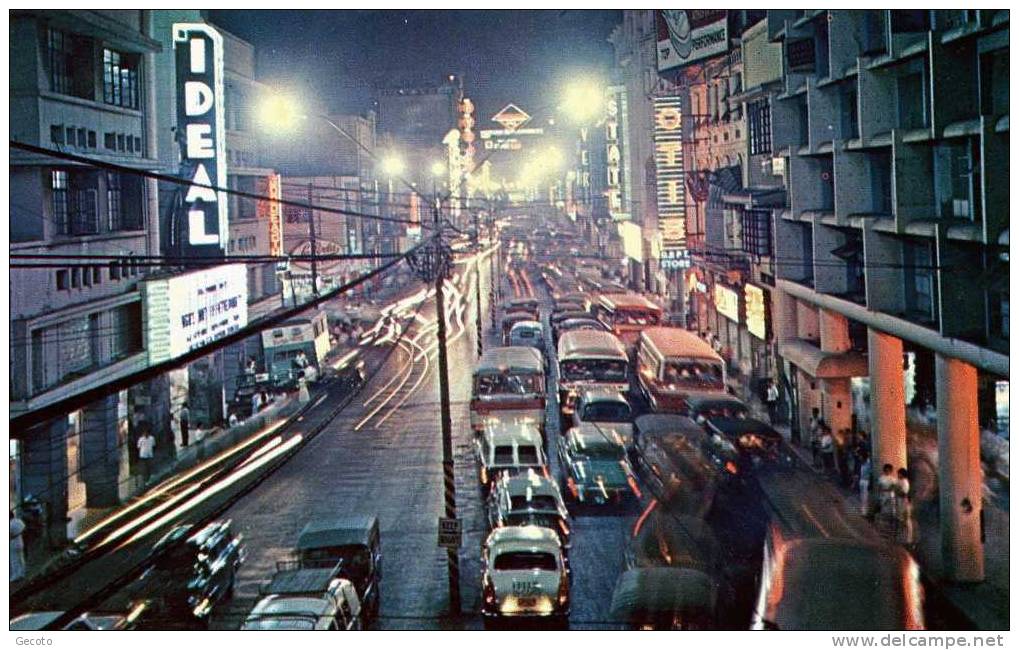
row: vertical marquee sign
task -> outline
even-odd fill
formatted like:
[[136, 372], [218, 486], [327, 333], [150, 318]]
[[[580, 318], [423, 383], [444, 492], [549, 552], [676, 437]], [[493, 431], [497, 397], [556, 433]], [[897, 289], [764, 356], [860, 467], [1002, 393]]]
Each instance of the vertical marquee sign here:
[[177, 86], [177, 125], [181, 147], [181, 175], [196, 185], [185, 186], [184, 209], [186, 216], [180, 229], [180, 255], [187, 257], [222, 257], [228, 237], [228, 207], [225, 194], [207, 186], [227, 187], [227, 177], [224, 128], [223, 47], [221, 35], [209, 25], [198, 23], [178, 23], [173, 25], [173, 38], [176, 60]]
[[686, 247], [685, 196], [681, 98], [675, 95], [654, 98], [654, 136], [658, 218], [662, 241], [661, 265], [663, 270], [687, 268], [691, 265]]

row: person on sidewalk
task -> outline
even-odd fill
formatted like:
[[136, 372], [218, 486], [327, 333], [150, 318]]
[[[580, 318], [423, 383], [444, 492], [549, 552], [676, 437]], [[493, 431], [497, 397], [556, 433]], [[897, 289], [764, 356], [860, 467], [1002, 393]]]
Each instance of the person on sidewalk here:
[[137, 442], [138, 456], [141, 466], [143, 484], [148, 484], [151, 476], [151, 467], [156, 441], [149, 428], [145, 428], [142, 433]]
[[819, 446], [820, 454], [822, 462], [822, 466], [826, 474], [830, 474], [835, 471], [835, 441], [830, 428], [822, 422], [820, 431]]
[[896, 508], [896, 490], [898, 486], [898, 480], [893, 465], [889, 463], [885, 463], [882, 468], [882, 474], [879, 478], [877, 483], [878, 495], [878, 505], [879, 513], [885, 521], [897, 521]]
[[179, 412], [179, 422], [181, 437], [181, 448], [188, 447], [189, 441], [190, 417], [190, 412], [188, 408], [187, 402], [184, 402]]
[[820, 466], [820, 432], [823, 421], [820, 417], [820, 410], [816, 407], [812, 409], [812, 414], [809, 423], [809, 431], [813, 461], [813, 464], [815, 468]]
[[861, 514], [865, 517], [869, 518], [873, 515], [870, 494], [870, 489], [872, 478], [872, 464], [868, 453], [864, 452], [860, 460], [860, 473], [858, 478], [858, 482], [860, 497], [860, 504]]
[[23, 536], [26, 528], [24, 521], [17, 516], [14, 509], [10, 510], [9, 530], [10, 534], [9, 553], [9, 583], [14, 583], [23, 579], [26, 573], [26, 566], [24, 542]]
[[897, 481], [895, 489], [896, 509], [898, 520], [897, 532], [898, 536], [898, 542], [911, 550], [915, 542], [914, 537], [914, 525], [912, 515], [912, 506], [910, 492], [910, 483], [907, 470], [900, 467], [897, 472]]
[[765, 400], [770, 424], [775, 425], [777, 420], [778, 412], [778, 407], [779, 391], [776, 382], [769, 379], [765, 395]]

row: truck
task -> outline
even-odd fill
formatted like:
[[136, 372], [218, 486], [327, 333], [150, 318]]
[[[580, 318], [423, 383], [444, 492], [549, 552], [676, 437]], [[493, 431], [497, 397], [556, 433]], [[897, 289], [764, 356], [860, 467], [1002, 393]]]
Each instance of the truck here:
[[277, 562], [277, 572], [268, 584], [259, 589], [262, 597], [246, 618], [241, 630], [359, 630], [363, 628], [360, 598], [352, 582], [341, 576], [343, 562], [338, 562], [331, 568], [306, 568], [298, 561]]

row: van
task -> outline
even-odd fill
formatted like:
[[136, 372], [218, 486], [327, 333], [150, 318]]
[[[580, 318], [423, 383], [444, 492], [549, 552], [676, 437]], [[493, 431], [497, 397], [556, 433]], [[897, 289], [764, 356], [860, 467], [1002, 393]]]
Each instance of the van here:
[[496, 420], [486, 423], [483, 433], [476, 442], [479, 465], [479, 481], [482, 492], [486, 497], [492, 483], [502, 474], [516, 475], [532, 469], [548, 477], [548, 464], [543, 447], [542, 434], [534, 424], [523, 422], [504, 422]]

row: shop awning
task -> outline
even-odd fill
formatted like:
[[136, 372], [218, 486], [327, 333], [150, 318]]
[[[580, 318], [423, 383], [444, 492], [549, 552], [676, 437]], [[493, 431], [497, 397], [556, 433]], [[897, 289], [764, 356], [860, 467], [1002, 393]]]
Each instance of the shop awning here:
[[846, 378], [850, 377], [865, 376], [869, 374], [868, 362], [865, 356], [858, 352], [852, 351], [841, 353], [827, 352], [823, 351], [813, 343], [803, 340], [792, 340], [779, 343], [778, 350], [780, 355], [812, 377], [820, 379]]
[[764, 207], [779, 207], [785, 205], [786, 193], [783, 188], [752, 188], [740, 189], [733, 192], [728, 192], [723, 195], [722, 199], [724, 203], [741, 205], [747, 208]]

